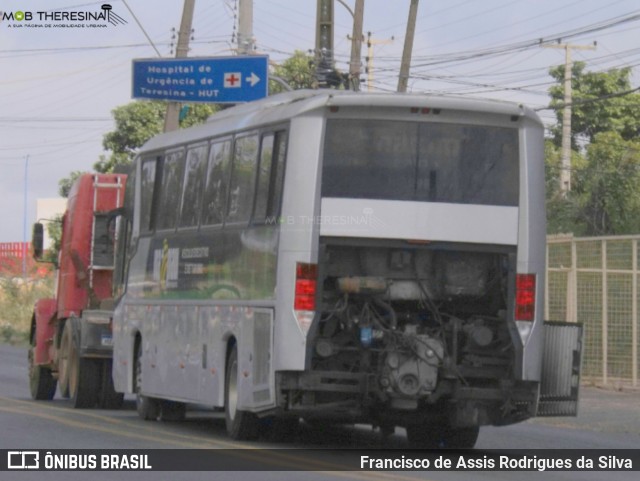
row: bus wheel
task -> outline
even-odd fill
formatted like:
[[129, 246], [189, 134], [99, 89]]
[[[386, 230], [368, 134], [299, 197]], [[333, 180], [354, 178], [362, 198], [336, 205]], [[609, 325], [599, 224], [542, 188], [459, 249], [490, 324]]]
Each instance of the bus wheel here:
[[108, 359], [101, 362], [101, 386], [98, 398], [98, 404], [101, 409], [120, 409], [123, 403], [124, 394], [115, 392], [112, 375], [112, 360]]
[[29, 380], [31, 397], [35, 400], [52, 400], [55, 394], [57, 382], [53, 377], [50, 369], [35, 364], [34, 353], [35, 347], [33, 346], [29, 349], [28, 356]]
[[409, 443], [413, 448], [422, 449], [470, 449], [474, 447], [477, 441], [479, 433], [479, 427], [454, 428], [446, 424], [431, 424], [427, 425], [418, 423], [406, 426], [407, 436]]
[[66, 398], [70, 398], [68, 379], [69, 381], [69, 367], [70, 363], [69, 354], [70, 347], [72, 340], [71, 321], [67, 321], [64, 326], [58, 353], [58, 389], [61, 397]]
[[265, 434], [266, 439], [271, 442], [279, 442], [290, 441], [297, 433], [300, 425], [299, 418], [295, 417], [289, 418], [269, 417], [260, 421], [260, 425], [261, 429]]
[[156, 399], [141, 394], [142, 372], [142, 349], [139, 345], [136, 352], [135, 373], [135, 383], [134, 390], [136, 394], [136, 409], [139, 417], [145, 420], [157, 420], [160, 413], [160, 402]]
[[74, 326], [69, 322], [68, 324], [71, 331], [71, 340], [68, 352], [68, 384], [69, 396], [73, 404], [74, 408], [91, 408], [95, 406], [98, 400], [98, 394], [100, 374], [99, 365], [97, 360], [82, 358], [80, 351], [79, 326]]
[[167, 422], [179, 422], [184, 420], [186, 416], [186, 404], [181, 402], [171, 401], [160, 401], [160, 413], [159, 420]]
[[245, 411], [237, 410], [238, 400], [238, 364], [237, 347], [233, 346], [228, 359], [227, 364], [225, 380], [225, 419], [227, 432], [231, 438], [238, 440], [248, 440], [257, 438], [259, 422], [258, 418], [252, 413]]

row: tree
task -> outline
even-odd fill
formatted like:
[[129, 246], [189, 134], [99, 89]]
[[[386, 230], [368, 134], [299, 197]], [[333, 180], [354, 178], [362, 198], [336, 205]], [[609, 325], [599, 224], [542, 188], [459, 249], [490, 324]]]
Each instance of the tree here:
[[[550, 140], [545, 140], [545, 176], [546, 198], [547, 230], [548, 234], [554, 234], [571, 233], [578, 234], [584, 231], [583, 226], [579, 223], [578, 218], [579, 206], [575, 197], [570, 193], [566, 196], [560, 189], [559, 179], [561, 168], [561, 154], [559, 148]], [[580, 166], [584, 164], [584, 158], [577, 152], [572, 151], [572, 166]]]
[[577, 172], [576, 185], [576, 194], [579, 204], [578, 221], [584, 225], [587, 236], [636, 234], [640, 232], [640, 142], [625, 140], [619, 132], [603, 132], [595, 135], [587, 150], [585, 167]]
[[[582, 137], [588, 142], [592, 141], [595, 135], [601, 132], [616, 132], [625, 140], [629, 140], [637, 136], [640, 131], [640, 111], [637, 107], [640, 102], [640, 93], [625, 93], [631, 91], [631, 68], [613, 69], [606, 72], [585, 72], [585, 62], [574, 62], [572, 69], [572, 116], [571, 120], [572, 136], [572, 145], [576, 147], [576, 137]], [[550, 74], [558, 83], [549, 89], [552, 98], [551, 107], [557, 107], [564, 104], [564, 66], [559, 66], [551, 69]], [[563, 108], [557, 108], [556, 113], [558, 121], [557, 127], [553, 129], [554, 139], [557, 146], [561, 143], [562, 122]]]
[[57, 266], [58, 260], [58, 254], [61, 248], [62, 234], [62, 227], [63, 215], [59, 214], [46, 224], [47, 232], [52, 243], [51, 247], [44, 253], [43, 261]]
[[[640, 110], [636, 109], [640, 101], [640, 94], [635, 93], [631, 85], [631, 68], [613, 69], [606, 72], [586, 72], [584, 63], [578, 61], [573, 65], [572, 134], [572, 190], [567, 193], [560, 192], [558, 186], [560, 167], [558, 148], [561, 142], [563, 108], [557, 108], [558, 125], [552, 129], [553, 143], [547, 144], [545, 153], [548, 233], [572, 232], [577, 235], [610, 235], [640, 233], [640, 169], [638, 157], [639, 149], [636, 139], [640, 130]], [[550, 69], [550, 74], [558, 82], [549, 89], [552, 98], [551, 107], [561, 107], [564, 100], [564, 66]]]
[[[296, 50], [293, 56], [284, 61], [281, 65], [274, 67], [273, 74], [283, 80], [294, 90], [313, 88], [315, 81], [314, 62], [314, 58], [300, 50]], [[269, 88], [269, 94], [281, 93], [285, 90], [282, 85], [272, 82]]]
[[61, 197], [68, 198], [71, 188], [75, 182], [79, 177], [86, 172], [80, 171], [73, 171], [68, 175], [70, 176], [60, 179], [58, 183], [59, 187], [58, 192]]

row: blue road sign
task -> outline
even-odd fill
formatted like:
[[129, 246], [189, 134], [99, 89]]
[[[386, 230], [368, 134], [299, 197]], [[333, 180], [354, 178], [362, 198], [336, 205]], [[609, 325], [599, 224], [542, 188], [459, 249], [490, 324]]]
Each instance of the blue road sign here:
[[253, 101], [267, 96], [268, 84], [268, 56], [238, 56], [234, 57], [187, 58], [181, 59], [138, 59], [133, 61], [133, 79], [132, 98], [138, 98], [184, 102], [235, 103]]

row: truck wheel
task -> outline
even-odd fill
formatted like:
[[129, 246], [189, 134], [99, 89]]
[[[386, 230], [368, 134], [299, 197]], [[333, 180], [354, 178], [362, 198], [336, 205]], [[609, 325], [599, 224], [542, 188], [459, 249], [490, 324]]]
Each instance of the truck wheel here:
[[70, 398], [68, 381], [69, 379], [69, 360], [70, 348], [72, 340], [72, 334], [71, 321], [67, 321], [64, 327], [58, 353], [58, 389], [61, 397], [66, 398]]
[[52, 400], [55, 394], [57, 382], [53, 377], [50, 369], [35, 364], [35, 360], [34, 345], [29, 349], [28, 356], [29, 380], [31, 397], [35, 400]]
[[406, 426], [407, 436], [409, 443], [413, 448], [422, 449], [470, 449], [474, 447], [479, 435], [479, 427], [458, 428], [454, 428], [446, 424], [429, 424], [427, 425], [418, 423]]
[[123, 403], [124, 395], [123, 393], [117, 393], [114, 388], [112, 373], [112, 360], [106, 359], [101, 362], [101, 387], [98, 399], [98, 404], [101, 409], [120, 409]]
[[136, 409], [139, 417], [145, 420], [157, 420], [160, 413], [160, 402], [156, 399], [141, 394], [142, 374], [142, 349], [140, 345], [136, 350], [135, 375], [134, 383], [135, 382], [134, 390], [136, 394]]
[[225, 379], [225, 422], [227, 432], [231, 438], [238, 440], [249, 440], [257, 438], [258, 434], [258, 418], [252, 413], [245, 411], [237, 410], [238, 400], [238, 364], [237, 347], [233, 346], [228, 359], [227, 363]]
[[80, 337], [79, 328], [75, 327], [69, 322], [69, 327], [72, 333], [68, 359], [69, 360], [68, 381], [69, 394], [74, 408], [91, 408], [96, 405], [99, 386], [100, 375], [99, 364], [97, 360], [82, 358], [80, 352]]

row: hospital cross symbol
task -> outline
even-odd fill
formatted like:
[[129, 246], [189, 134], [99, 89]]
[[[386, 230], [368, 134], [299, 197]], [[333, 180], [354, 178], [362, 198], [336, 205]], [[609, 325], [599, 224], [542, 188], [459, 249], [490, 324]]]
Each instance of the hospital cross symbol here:
[[224, 78], [224, 88], [240, 88], [242, 84], [242, 78], [241, 73], [237, 72], [231, 72], [229, 73], [225, 73]]

